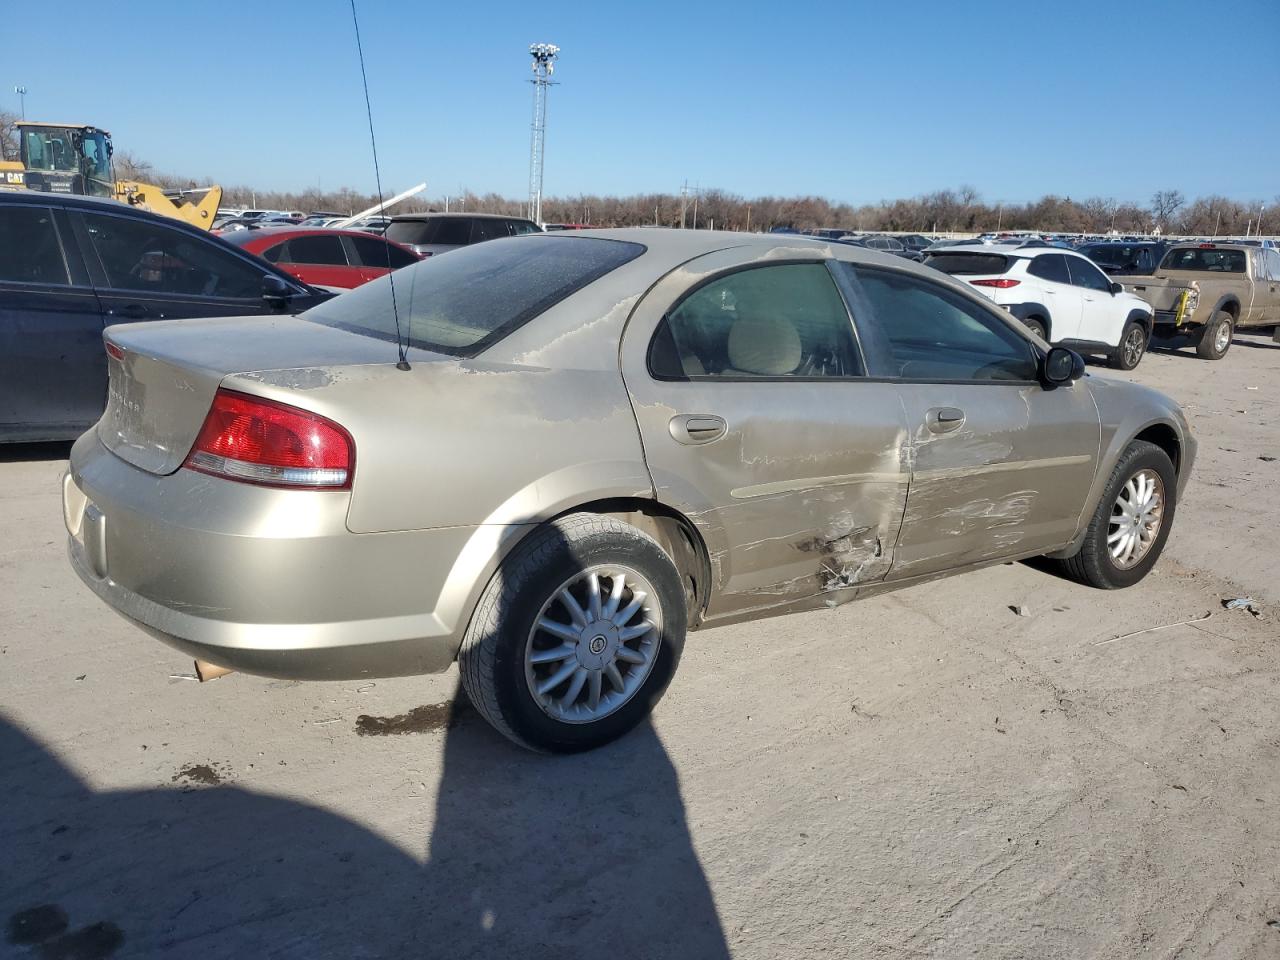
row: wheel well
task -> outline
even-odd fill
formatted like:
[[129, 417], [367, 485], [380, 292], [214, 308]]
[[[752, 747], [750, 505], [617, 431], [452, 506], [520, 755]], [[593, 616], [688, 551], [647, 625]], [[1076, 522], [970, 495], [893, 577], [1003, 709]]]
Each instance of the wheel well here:
[[689, 611], [689, 628], [696, 628], [708, 604], [712, 579], [710, 553], [701, 535], [693, 524], [679, 512], [657, 501], [641, 498], [612, 498], [582, 504], [565, 511], [561, 515], [584, 512], [614, 517], [641, 529], [657, 540], [674, 562], [685, 586]]
[[1233, 320], [1238, 320], [1240, 313], [1240, 306], [1238, 302], [1234, 300], [1227, 300], [1220, 304], [1215, 312], [1223, 310], [1231, 314]]
[[1047, 339], [1051, 333], [1051, 324], [1048, 317], [1038, 312], [1029, 313], [1025, 320], [1034, 320], [1040, 323], [1044, 328]]
[[1157, 423], [1146, 427], [1133, 439], [1146, 441], [1154, 444], [1164, 450], [1168, 455], [1173, 464], [1176, 473], [1180, 473], [1180, 444], [1177, 434], [1173, 428], [1167, 424]]

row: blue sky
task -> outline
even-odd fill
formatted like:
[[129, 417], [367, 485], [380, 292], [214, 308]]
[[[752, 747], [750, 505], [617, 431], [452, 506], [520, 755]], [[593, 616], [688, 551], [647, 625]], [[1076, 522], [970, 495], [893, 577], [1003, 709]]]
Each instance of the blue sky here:
[[[1018, 202], [1049, 193], [1147, 202], [1157, 188], [1269, 201], [1280, 193], [1280, 0], [1096, 2], [915, 0], [809, 3], [698, 2], [484, 3], [358, 0], [386, 192], [427, 180], [431, 197], [466, 189], [520, 197], [526, 193], [531, 96], [527, 44], [554, 41], [563, 51], [548, 109], [547, 194], [674, 192], [683, 180], [750, 196], [812, 193], [859, 204], [971, 183], [990, 201]], [[348, 0], [206, 0], [58, 3], [57, 44], [17, 42], [25, 3], [0, 0], [0, 21], [10, 25], [0, 64], [0, 108], [19, 108], [13, 85], [26, 84], [29, 118], [95, 123], [113, 131], [118, 149], [135, 152], [163, 170], [266, 188], [374, 186]]]

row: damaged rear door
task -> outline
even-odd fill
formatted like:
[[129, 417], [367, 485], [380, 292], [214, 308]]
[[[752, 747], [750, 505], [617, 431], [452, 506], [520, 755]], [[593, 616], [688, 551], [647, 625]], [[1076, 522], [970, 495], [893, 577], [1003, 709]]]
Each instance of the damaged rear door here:
[[889, 580], [903, 580], [990, 561], [1051, 551], [1067, 544], [1075, 533], [1097, 465], [1100, 436], [1099, 415], [1084, 383], [1046, 389], [1038, 379], [1040, 357], [1030, 341], [993, 311], [931, 280], [892, 269], [856, 268], [857, 293], [871, 309], [855, 310], [874, 374], [892, 378], [899, 384], [910, 436], [912, 476], [902, 530]]
[[713, 587], [707, 619], [774, 607], [782, 608], [807, 599], [852, 599], [855, 586], [880, 580], [890, 568], [906, 497], [905, 418], [895, 385], [868, 381], [849, 313], [826, 264], [812, 259], [811, 248], [771, 252], [771, 260], [756, 263], [738, 249], [698, 257], [659, 282], [634, 310], [623, 339], [622, 365], [658, 498], [688, 516], [702, 534], [711, 555]]

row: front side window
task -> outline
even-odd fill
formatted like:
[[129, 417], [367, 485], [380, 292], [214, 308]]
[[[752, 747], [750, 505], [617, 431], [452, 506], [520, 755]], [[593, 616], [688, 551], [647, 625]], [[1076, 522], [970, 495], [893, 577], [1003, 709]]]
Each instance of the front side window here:
[[257, 300], [260, 296], [264, 271], [222, 249], [212, 240], [149, 221], [85, 212], [82, 216], [111, 288], [154, 293]]
[[1071, 283], [1076, 286], [1099, 291], [1110, 291], [1110, 282], [1100, 270], [1088, 261], [1079, 256], [1065, 257], [1071, 276]]
[[307, 320], [394, 342], [398, 315], [400, 335], [410, 346], [458, 356], [473, 356], [580, 289], [645, 252], [642, 244], [597, 239], [556, 236], [543, 238], [507, 238], [472, 246], [418, 262], [395, 275], [393, 312], [391, 275], [373, 281], [302, 313]]
[[904, 379], [955, 381], [1031, 381], [1037, 376], [1037, 363], [1031, 344], [998, 317], [954, 291], [911, 275], [890, 271], [841, 265], [856, 273], [857, 280], [874, 313], [875, 323], [887, 344], [890, 367], [886, 374]]
[[1071, 283], [1065, 256], [1058, 254], [1048, 254], [1035, 257], [1026, 269], [1029, 274], [1043, 280], [1065, 284]]
[[0, 282], [9, 282], [66, 286], [70, 283], [68, 271], [50, 209], [41, 207], [16, 206], [0, 206], [0, 274]]
[[803, 378], [849, 377], [862, 374], [849, 313], [826, 267], [820, 263], [791, 263], [741, 270], [715, 279], [694, 290], [669, 313], [657, 331], [650, 352], [650, 371], [660, 379], [684, 379], [689, 377], [764, 378], [794, 377]]

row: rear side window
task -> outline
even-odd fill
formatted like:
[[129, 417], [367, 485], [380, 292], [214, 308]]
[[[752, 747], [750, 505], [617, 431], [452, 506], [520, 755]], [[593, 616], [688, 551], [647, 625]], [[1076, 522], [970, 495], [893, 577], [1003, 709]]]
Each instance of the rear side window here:
[[347, 266], [348, 262], [340, 238], [336, 235], [331, 236], [312, 236], [294, 237], [289, 240], [284, 251], [277, 262], [298, 264]]
[[239, 258], [204, 236], [197, 236], [152, 221], [85, 212], [82, 216], [112, 288], [161, 294], [172, 294], [259, 300], [264, 271]]
[[405, 220], [407, 221], [394, 221], [388, 225], [385, 231], [385, 236], [398, 243], [409, 245], [428, 243], [429, 229], [431, 225], [429, 221]]
[[792, 263], [741, 270], [713, 280], [696, 289], [668, 313], [654, 338], [649, 357], [650, 372], [659, 379], [683, 379], [695, 377], [751, 378], [817, 378], [854, 376], [862, 373], [849, 314], [829, 272], [823, 264]]
[[16, 206], [0, 206], [0, 281], [9, 282], [60, 285], [69, 285], [69, 276], [50, 208]]
[[906, 274], [865, 268], [856, 270], [856, 278], [873, 311], [877, 328], [887, 342], [892, 367], [887, 374], [905, 379], [936, 381], [1034, 381], [1038, 368], [1030, 343], [997, 317], [958, 294], [942, 286]]
[[[394, 275], [394, 288], [401, 332], [411, 346], [457, 356], [473, 356], [583, 287], [642, 254], [646, 248], [640, 244], [590, 238], [553, 237], [539, 238], [509, 238], [469, 246], [445, 256], [427, 258]], [[390, 275], [319, 305], [301, 315], [308, 320], [395, 342], [396, 326]]]
[[458, 217], [454, 218], [444, 218], [434, 221], [435, 229], [428, 243], [446, 245], [465, 245], [471, 242], [472, 219], [468, 218]]
[[950, 275], [1000, 275], [1007, 271], [1009, 264], [1009, 258], [997, 254], [977, 253], [959, 253], [938, 252], [929, 254], [924, 263]]
[[477, 218], [473, 221], [474, 225], [470, 237], [470, 242], [475, 243], [511, 236], [511, 232], [508, 225], [508, 221], [496, 218]]
[[1070, 284], [1071, 280], [1069, 274], [1065, 256], [1058, 254], [1046, 254], [1034, 258], [1027, 268], [1027, 272], [1031, 275], [1044, 280], [1065, 284]]
[[394, 245], [371, 237], [349, 237], [348, 239], [354, 246], [361, 264], [366, 266], [396, 269], [418, 262], [418, 258]]
[[1246, 268], [1246, 259], [1245, 252], [1241, 250], [1214, 248], [1179, 248], [1168, 251], [1159, 268], [1164, 270], [1244, 273]]
[[507, 223], [514, 235], [522, 235], [532, 233], [540, 232], [535, 224], [530, 221], [524, 220], [513, 220]]

